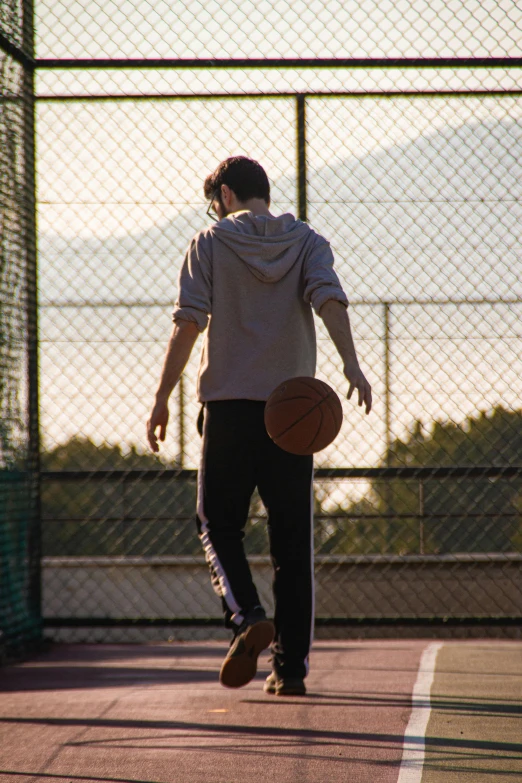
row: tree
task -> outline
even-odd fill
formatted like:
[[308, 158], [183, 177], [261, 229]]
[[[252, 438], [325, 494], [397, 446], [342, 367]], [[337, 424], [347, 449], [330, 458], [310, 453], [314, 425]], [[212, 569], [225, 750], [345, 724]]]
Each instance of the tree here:
[[[519, 479], [460, 478], [456, 479], [433, 479], [424, 482], [425, 551], [441, 553], [470, 552], [508, 552], [520, 548], [521, 514], [522, 497]], [[462, 426], [452, 423], [435, 422], [431, 434], [425, 435], [420, 423], [416, 421], [408, 438], [392, 443], [387, 463], [393, 466], [497, 466], [502, 467], [520, 464], [522, 452], [522, 411], [510, 411], [498, 406], [488, 416], [483, 412], [476, 418], [468, 417]], [[395, 513], [417, 512], [419, 507], [418, 482], [398, 480], [391, 482], [391, 507]], [[385, 505], [382, 497], [378, 506], [384, 511]]]
[[[133, 555], [200, 554], [201, 550], [195, 527], [196, 483], [187, 479], [165, 482], [150, 480], [151, 472], [179, 466], [175, 463], [163, 463], [152, 454], [140, 454], [133, 446], [125, 455], [118, 445], [97, 445], [87, 438], [73, 437], [68, 442], [42, 454], [42, 470], [59, 472], [105, 470], [108, 476], [94, 480], [82, 478], [72, 481], [60, 477], [42, 482], [43, 554], [68, 556]], [[142, 470], [149, 472], [148, 480], [126, 480], [125, 475], [111, 476], [111, 471], [127, 471]]]
[[[522, 491], [519, 478], [478, 479], [460, 478], [456, 479], [430, 479], [423, 482], [424, 497], [423, 548], [424, 553], [491, 552], [522, 551]], [[316, 510], [316, 547], [319, 552], [333, 554], [400, 554], [419, 553], [421, 549], [421, 530], [419, 517], [419, 479], [397, 479], [391, 481], [373, 480], [365, 497], [347, 506], [328, 507], [327, 519], [322, 508]], [[407, 437], [393, 441], [383, 463], [393, 466], [504, 466], [519, 465], [522, 459], [522, 411], [510, 411], [498, 406], [488, 415], [482, 413], [476, 418], [470, 417], [461, 425], [436, 421], [431, 432], [427, 435], [419, 421], [415, 421]]]

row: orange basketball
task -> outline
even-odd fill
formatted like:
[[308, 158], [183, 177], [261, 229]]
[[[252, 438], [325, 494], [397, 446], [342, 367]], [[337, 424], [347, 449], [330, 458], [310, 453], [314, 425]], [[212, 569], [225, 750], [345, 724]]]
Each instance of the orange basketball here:
[[266, 403], [264, 414], [265, 425], [270, 438], [283, 449], [293, 454], [308, 455], [321, 451], [335, 439], [341, 427], [343, 415], [339, 397], [327, 383], [311, 377], [296, 377], [281, 383], [272, 393]]

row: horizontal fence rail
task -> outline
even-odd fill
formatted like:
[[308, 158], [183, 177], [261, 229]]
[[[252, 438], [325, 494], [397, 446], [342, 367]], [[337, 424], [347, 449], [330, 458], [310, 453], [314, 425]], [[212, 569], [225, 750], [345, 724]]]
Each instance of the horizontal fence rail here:
[[34, 61], [35, 67], [42, 69], [87, 69], [98, 68], [102, 69], [147, 68], [155, 69], [162, 68], [187, 69], [231, 69], [304, 68], [308, 69], [337, 68], [348, 69], [352, 68], [367, 69], [399, 68], [404, 69], [443, 68], [513, 68], [522, 67], [522, 57], [485, 57], [411, 58], [377, 58], [366, 57], [362, 58], [235, 58], [231, 59], [179, 58], [91, 58], [39, 58]]
[[[315, 479], [338, 479], [345, 478], [352, 479], [375, 478], [384, 479], [415, 478], [419, 480], [453, 478], [509, 478], [522, 476], [522, 466], [436, 466], [432, 467], [422, 466], [409, 466], [407, 467], [345, 468], [315, 468], [314, 473]], [[41, 475], [42, 481], [57, 481], [66, 482], [115, 480], [119, 482], [150, 481], [173, 481], [185, 479], [196, 481], [198, 471], [194, 469], [166, 470], [104, 470], [94, 471], [77, 471], [73, 470], [57, 471], [42, 471]]]

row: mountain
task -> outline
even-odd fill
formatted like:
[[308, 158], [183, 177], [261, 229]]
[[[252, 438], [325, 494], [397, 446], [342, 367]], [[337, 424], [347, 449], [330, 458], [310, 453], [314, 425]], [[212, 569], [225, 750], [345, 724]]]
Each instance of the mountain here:
[[[331, 240], [337, 256], [337, 266], [352, 299], [393, 300], [400, 298], [522, 298], [522, 126], [517, 103], [510, 118], [477, 120], [472, 117], [456, 127], [450, 126], [361, 156], [342, 158], [342, 149], [329, 162], [314, 166], [328, 156], [322, 148], [320, 134], [309, 132], [308, 165], [309, 218], [312, 225]], [[101, 239], [68, 238], [44, 231], [39, 236], [41, 301], [146, 302], [172, 300], [175, 295], [177, 271], [191, 236], [208, 222], [203, 208], [186, 207], [172, 220], [144, 231]], [[296, 185], [288, 179], [274, 181], [274, 191], [292, 196], [285, 209], [290, 208]]]

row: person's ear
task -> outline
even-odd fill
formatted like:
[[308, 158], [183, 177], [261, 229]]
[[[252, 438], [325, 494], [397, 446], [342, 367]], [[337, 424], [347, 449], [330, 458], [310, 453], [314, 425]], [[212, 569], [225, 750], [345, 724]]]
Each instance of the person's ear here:
[[226, 184], [222, 184], [221, 189], [221, 200], [225, 207], [228, 209], [230, 205], [230, 201], [231, 193], [230, 189]]

